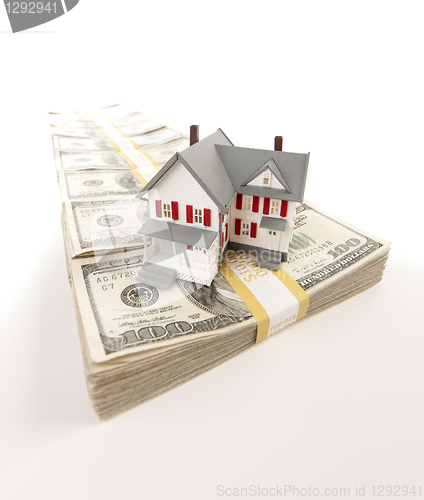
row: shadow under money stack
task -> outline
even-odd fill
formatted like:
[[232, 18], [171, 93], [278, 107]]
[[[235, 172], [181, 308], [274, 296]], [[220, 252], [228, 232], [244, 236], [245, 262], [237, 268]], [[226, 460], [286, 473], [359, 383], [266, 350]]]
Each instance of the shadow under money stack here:
[[[100, 419], [107, 419], [179, 385], [241, 352], [256, 343], [257, 322], [227, 279], [219, 272], [210, 287], [177, 280], [167, 291], [160, 290], [150, 285], [137, 283], [135, 278], [142, 265], [144, 248], [137, 232], [146, 219], [147, 208], [144, 201], [134, 197], [145, 183], [175, 152], [188, 147], [187, 137], [120, 105], [89, 113], [50, 114], [56, 163], [63, 202], [62, 223], [69, 280], [72, 288], [90, 400]], [[322, 211], [309, 202], [297, 206], [294, 235], [284, 269], [309, 296], [308, 315], [324, 310], [369, 288], [381, 280], [389, 251], [389, 243], [373, 236]], [[138, 161], [138, 172], [131, 160], [130, 142], [137, 151], [134, 158], [142, 154], [146, 161]], [[123, 143], [109, 127], [108, 122], [127, 140]]]

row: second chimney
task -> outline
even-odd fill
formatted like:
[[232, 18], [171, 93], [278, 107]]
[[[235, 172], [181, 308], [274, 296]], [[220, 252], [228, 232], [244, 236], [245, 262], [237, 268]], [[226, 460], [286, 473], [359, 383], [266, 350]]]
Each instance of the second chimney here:
[[283, 143], [283, 137], [281, 136], [276, 136], [274, 142], [274, 150], [277, 151], [282, 151]]
[[191, 146], [199, 141], [199, 126], [197, 125], [191, 125], [190, 128], [190, 146]]

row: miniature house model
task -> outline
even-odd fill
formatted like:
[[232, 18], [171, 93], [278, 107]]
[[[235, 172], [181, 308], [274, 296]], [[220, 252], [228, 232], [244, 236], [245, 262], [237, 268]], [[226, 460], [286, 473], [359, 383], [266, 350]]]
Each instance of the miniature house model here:
[[278, 270], [281, 261], [286, 261], [289, 244], [292, 237], [295, 203], [303, 201], [309, 154], [282, 152], [282, 137], [275, 137], [275, 151], [235, 147], [221, 129], [199, 141], [197, 125], [191, 129], [190, 147], [174, 155], [143, 189], [138, 197], [148, 199], [149, 219], [138, 232], [146, 238], [144, 264], [137, 277], [138, 281], [166, 289], [177, 278], [209, 286], [218, 271], [222, 259], [227, 249], [241, 250], [254, 254], [260, 266]]

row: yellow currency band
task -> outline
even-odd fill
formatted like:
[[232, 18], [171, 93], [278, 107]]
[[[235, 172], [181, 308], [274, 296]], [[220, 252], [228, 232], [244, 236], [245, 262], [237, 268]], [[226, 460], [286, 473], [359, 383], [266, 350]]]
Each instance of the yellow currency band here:
[[306, 314], [308, 309], [310, 300], [308, 295], [298, 283], [281, 267], [280, 267], [278, 271], [271, 271], [286, 287], [299, 302], [299, 310], [297, 316], [296, 321], [303, 318]]
[[[264, 308], [255, 296], [249, 289], [227, 264], [223, 260], [220, 271], [237, 293], [254, 317], [257, 323], [257, 329], [256, 344], [268, 337], [270, 323], [270, 319], [268, 314]], [[309, 304], [309, 296], [297, 283], [294, 279], [290, 277], [281, 266], [278, 271], [271, 271], [287, 288], [297, 300], [299, 304], [299, 308], [296, 321], [303, 318], [307, 312]]]
[[122, 152], [118, 152], [118, 153], [128, 164], [131, 168], [131, 173], [139, 180], [140, 184], [144, 187], [147, 183], [147, 181], [142, 175], [139, 171], [137, 166], [132, 159]]
[[[97, 113], [105, 120], [111, 124], [122, 136], [130, 141], [136, 150], [137, 149], [143, 151], [131, 137], [129, 137], [111, 121], [104, 116], [104, 115], [99, 112]], [[114, 143], [118, 149], [116, 152], [120, 153], [120, 150], [118, 146]], [[113, 140], [106, 135], [112, 143]], [[96, 126], [100, 127], [97, 123]], [[147, 154], [146, 152], [146, 156], [148, 156]]]
[[161, 168], [161, 167], [156, 160], [145, 151], [140, 148], [138, 148], [141, 152], [153, 165], [158, 172]]
[[220, 271], [237, 293], [254, 317], [257, 323], [257, 332], [256, 343], [267, 337], [269, 329], [270, 321], [269, 316], [263, 307], [259, 302], [254, 295], [242, 281], [237, 276], [231, 268], [227, 265], [225, 261], [222, 262]]
[[[138, 168], [135, 162], [126, 154], [122, 152], [118, 152], [118, 153], [128, 164], [131, 168], [131, 170], [137, 170]], [[144, 183], [143, 187], [145, 185]], [[147, 185], [147, 182], [146, 183]]]
[[132, 169], [131, 172], [138, 180], [143, 187], [147, 184], [147, 182], [146, 180], [140, 173], [137, 169]]
[[[85, 114], [90, 121], [99, 129], [106, 139], [108, 139], [113, 147], [115, 152], [119, 154], [128, 164], [136, 177], [144, 187], [147, 183], [146, 179], [138, 172], [138, 168], [135, 162], [129, 158], [126, 154], [122, 152], [117, 143], [112, 138], [108, 136], [107, 132], [103, 129], [101, 125], [96, 122], [86, 111]], [[158, 172], [161, 168], [156, 160], [144, 150], [140, 148], [134, 140], [130, 137], [126, 136], [126, 134], [121, 130], [111, 121], [98, 112], [101, 117], [108, 122], [125, 138], [130, 141], [134, 148], [140, 151], [152, 164]]]

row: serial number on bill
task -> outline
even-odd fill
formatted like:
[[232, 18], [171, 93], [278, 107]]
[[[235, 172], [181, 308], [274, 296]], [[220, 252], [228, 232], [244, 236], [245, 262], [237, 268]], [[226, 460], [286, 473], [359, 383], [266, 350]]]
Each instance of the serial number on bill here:
[[46, 2], [48, 3], [40, 2], [9, 2], [5, 3], [6, 9], [8, 14], [40, 14], [44, 12], [52, 13], [57, 14], [57, 2]]

